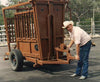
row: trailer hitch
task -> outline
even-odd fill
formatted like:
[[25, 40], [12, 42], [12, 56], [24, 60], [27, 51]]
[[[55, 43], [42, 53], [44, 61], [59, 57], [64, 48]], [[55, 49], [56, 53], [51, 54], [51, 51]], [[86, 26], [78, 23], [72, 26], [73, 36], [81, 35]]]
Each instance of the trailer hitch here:
[[65, 44], [60, 44], [60, 47], [56, 47], [55, 49], [56, 53], [56, 59], [59, 60], [60, 59], [59, 55], [60, 57], [59, 52], [66, 52], [66, 60], [68, 63], [69, 65], [70, 61], [71, 60], [75, 60], [75, 57], [71, 55], [70, 50], [68, 50]]

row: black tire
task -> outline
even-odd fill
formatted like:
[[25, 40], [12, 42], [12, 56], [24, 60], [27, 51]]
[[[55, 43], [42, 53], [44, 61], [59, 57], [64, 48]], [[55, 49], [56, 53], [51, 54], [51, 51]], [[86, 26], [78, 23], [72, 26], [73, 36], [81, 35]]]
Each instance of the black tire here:
[[12, 70], [17, 71], [18, 71], [22, 70], [23, 66], [23, 57], [21, 51], [17, 49], [15, 49], [11, 51], [10, 54], [9, 58], [11, 63]]

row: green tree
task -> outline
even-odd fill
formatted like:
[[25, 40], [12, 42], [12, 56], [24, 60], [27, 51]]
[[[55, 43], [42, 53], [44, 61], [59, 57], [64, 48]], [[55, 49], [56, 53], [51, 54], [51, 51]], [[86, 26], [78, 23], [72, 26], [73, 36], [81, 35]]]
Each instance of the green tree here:
[[[83, 18], [87, 19], [83, 16], [89, 15], [87, 17], [89, 16], [89, 18], [92, 14], [92, 10], [90, 9], [93, 9], [93, 1], [91, 0], [70, 0], [70, 6], [72, 13], [73, 20], [77, 20], [79, 23]], [[89, 13], [89, 14], [88, 15], [88, 13]], [[90, 13], [91, 13], [91, 14], [90, 15]]]
[[100, 8], [100, 0], [93, 0], [93, 5], [95, 9], [96, 9]]
[[0, 25], [3, 25], [4, 23], [2, 12], [2, 8], [5, 6], [1, 5], [0, 6]]

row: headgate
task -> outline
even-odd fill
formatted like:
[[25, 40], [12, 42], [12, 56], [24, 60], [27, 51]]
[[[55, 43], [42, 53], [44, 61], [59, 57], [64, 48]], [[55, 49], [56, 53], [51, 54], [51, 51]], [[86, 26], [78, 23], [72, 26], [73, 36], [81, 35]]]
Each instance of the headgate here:
[[[10, 54], [10, 59], [13, 67], [17, 65], [17, 63], [15, 62], [19, 61], [16, 59], [20, 59], [20, 64], [18, 64], [19, 67], [15, 67], [17, 68], [13, 70], [18, 70], [20, 66], [23, 67], [22, 66], [22, 62], [23, 58], [26, 60], [36, 63], [35, 64], [34, 66], [46, 64], [68, 64], [71, 59], [73, 59], [75, 58], [71, 56], [70, 52], [66, 49], [64, 49], [65, 45], [64, 44], [64, 33], [62, 27], [64, 19], [65, 8], [65, 4], [67, 3], [69, 3], [64, 0], [31, 0], [28, 2], [22, 3], [12, 6], [4, 8], [3, 7], [3, 12], [6, 29], [8, 45]], [[8, 9], [15, 9], [16, 11], [13, 18], [6, 18], [5, 11]], [[10, 46], [9, 44], [12, 42], [16, 42], [17, 45], [16, 49], [11, 51]], [[63, 57], [63, 52], [67, 52], [66, 57]], [[29, 5], [32, 7], [28, 8], [22, 5]], [[13, 37], [15, 36], [16, 38]]]

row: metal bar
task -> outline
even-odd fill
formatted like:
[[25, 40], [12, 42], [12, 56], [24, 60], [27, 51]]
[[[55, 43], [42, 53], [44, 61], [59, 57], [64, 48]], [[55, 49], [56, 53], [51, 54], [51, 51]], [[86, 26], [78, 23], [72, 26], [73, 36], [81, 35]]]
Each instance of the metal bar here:
[[48, 43], [49, 47], [48, 60], [49, 60], [51, 52], [51, 44], [50, 31], [50, 15], [48, 15], [48, 39], [49, 45]]
[[38, 64], [41, 64], [39, 65], [44, 64], [69, 64], [69, 62], [65, 60], [59, 59], [57, 61], [53, 60], [47, 61], [38, 60]]
[[51, 2], [55, 4], [64, 4], [68, 2], [66, 1], [62, 1], [58, 2], [60, 1], [56, 1], [52, 0], [54, 1], [50, 0], [49, 1], [47, 0], [39, 0], [33, 3], [36, 4], [42, 4], [40, 5], [49, 4], [47, 3]]
[[25, 25], [24, 14], [22, 14], [22, 21], [23, 33], [23, 37], [25, 37], [25, 31], [24, 33], [25, 26], [24, 28]]
[[15, 31], [15, 40], [16, 42], [17, 34], [17, 19], [15, 15], [14, 19]]
[[12, 9], [13, 11], [13, 9], [16, 10], [14, 9], [19, 10], [28, 10], [32, 8], [33, 7], [28, 8], [24, 8], [26, 7], [22, 8], [17, 7]]
[[14, 42], [14, 38], [13, 29], [13, 18], [11, 19], [11, 23], [12, 35], [12, 40], [10, 41]]
[[18, 27], [19, 31], [20, 38], [22, 38], [22, 34], [21, 23], [21, 16], [19, 14], [19, 29]]
[[18, 32], [19, 36], [18, 34], [19, 37], [17, 38], [20, 38], [20, 29], [19, 31], [20, 25], [20, 19], [19, 21], [20, 17], [18, 15]]
[[21, 34], [21, 38], [23, 38], [23, 29], [22, 22], [23, 24], [22, 19], [22, 15], [20, 15], [20, 24]]
[[58, 61], [59, 58], [58, 51], [56, 51], [56, 58]]
[[69, 51], [65, 49], [63, 50], [59, 48], [55, 48], [56, 51], [64, 52], [68, 52]]
[[22, 16], [22, 21], [23, 33], [23, 38], [25, 38], [25, 17], [23, 13]]
[[26, 32], [27, 26], [27, 16], [28, 15], [24, 14], [25, 18], [25, 39], [27, 37], [26, 33], [28, 32]]
[[26, 14], [30, 12], [30, 13], [34, 11], [33, 10], [29, 10], [27, 11], [19, 12], [15, 13], [15, 15]]
[[11, 42], [11, 37], [10, 39], [11, 35], [10, 32], [11, 34], [10, 26], [10, 19], [7, 19], [7, 25], [9, 38], [9, 42]]
[[33, 13], [31, 13], [31, 25], [32, 31], [31, 29], [32, 33], [32, 38], [34, 38], [34, 35], [33, 30], [34, 32], [33, 25]]
[[17, 35], [17, 39], [19, 36], [18, 25], [18, 16], [16, 16], [16, 20], [17, 18], [16, 23], [16, 27]]
[[3, 14], [4, 22], [6, 30], [7, 38], [8, 47], [9, 53], [11, 50], [9, 40], [9, 35], [7, 25], [7, 20], [5, 16], [5, 10], [2, 10]]
[[29, 2], [23, 2], [25, 3], [16, 4], [16, 5], [3, 8], [3, 10], [10, 9], [14, 9], [15, 7], [24, 6], [22, 5], [32, 4]]
[[15, 38], [18, 38], [18, 16], [15, 15], [16, 21], [16, 31], [17, 37]]
[[[48, 54], [48, 61], [53, 51], [54, 52], [53, 45], [54, 45], [54, 33], [56, 33], [54, 32], [56, 30], [54, 29], [53, 3], [49, 2], [49, 15], [48, 15], [48, 34], [49, 36], [48, 37], [49, 37], [49, 54]], [[51, 23], [51, 21], [53, 22]], [[52, 24], [52, 25], [51, 25]], [[52, 30], [51, 30], [52, 29]]]
[[29, 38], [29, 26], [28, 21], [29, 23], [28, 18], [28, 13], [27, 15], [27, 38]]
[[23, 33], [23, 27], [24, 29], [23, 24], [23, 15], [22, 17], [23, 13], [21, 16], [21, 24], [22, 34], [22, 39], [24, 34]]
[[53, 32], [52, 37], [53, 42], [52, 40], [53, 43], [52, 44], [53, 48], [52, 46], [53, 52], [55, 55], [54, 49], [56, 46], [56, 32], [55, 21], [55, 17], [53, 11], [53, 9], [54, 5], [52, 3], [51, 6], [52, 12], [51, 10], [52, 16], [52, 22], [53, 20], [52, 25], [52, 34]]
[[48, 60], [49, 60], [52, 50], [52, 46], [51, 41], [52, 41], [50, 27], [51, 29], [50, 25], [51, 27], [50, 23], [52, 12], [51, 5], [53, 4], [49, 3], [49, 9], [48, 22], [48, 35], [49, 43], [49, 47]]
[[39, 44], [40, 55], [40, 59], [43, 60], [43, 58], [42, 53], [43, 55], [42, 50], [41, 42], [40, 31], [39, 26], [38, 22], [39, 24], [37, 13], [37, 6], [35, 4], [35, 20], [36, 18], [35, 22], [36, 21], [37, 33], [38, 37], [37, 35], [37, 40]]
[[30, 18], [30, 11], [28, 14], [28, 20], [29, 32], [29, 38], [31, 38], [31, 30], [30, 21], [31, 23]]
[[[62, 21], [62, 25], [63, 27], [63, 23], [65, 16], [65, 5], [63, 5], [63, 14]], [[62, 36], [63, 38], [63, 43], [64, 41], [64, 35]], [[63, 31], [63, 35], [64, 33], [64, 29], [62, 29]], [[57, 37], [57, 36], [56, 35], [56, 37]]]
[[34, 32], [34, 38], [37, 38], [38, 32], [37, 34], [37, 30], [36, 19], [35, 6], [33, 6], [33, 13], [32, 17], [33, 15], [32, 19], [33, 17], [33, 21], [34, 27], [33, 25], [34, 30], [33, 28]]
[[16, 16], [14, 16], [14, 20], [15, 28], [15, 35], [17, 39], [17, 20]]
[[24, 29], [23, 24], [23, 15], [22, 17], [23, 13], [21, 16], [21, 24], [22, 34], [22, 39], [24, 34], [23, 33], [23, 27]]
[[26, 34], [26, 38], [28, 38], [28, 34], [27, 27], [28, 27], [27, 22], [27, 14], [25, 14], [26, 26], [26, 30], [25, 28]]

